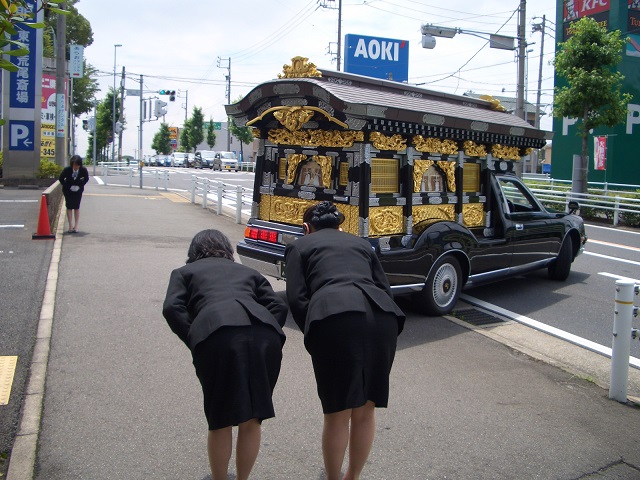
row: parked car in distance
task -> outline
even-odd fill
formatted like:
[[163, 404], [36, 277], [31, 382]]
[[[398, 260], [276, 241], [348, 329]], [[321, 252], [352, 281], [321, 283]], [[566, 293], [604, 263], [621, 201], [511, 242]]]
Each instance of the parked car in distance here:
[[187, 154], [183, 152], [173, 152], [171, 155], [171, 166], [174, 167], [183, 167], [185, 166], [184, 162]]
[[206, 150], [202, 150], [195, 153], [195, 156], [200, 158], [202, 164], [202, 168], [209, 168], [213, 169], [214, 160], [216, 153], [215, 151]]
[[216, 152], [214, 159], [213, 170], [233, 170], [237, 172], [239, 169], [239, 163], [235, 153], [231, 152], [222, 151], [220, 152]]

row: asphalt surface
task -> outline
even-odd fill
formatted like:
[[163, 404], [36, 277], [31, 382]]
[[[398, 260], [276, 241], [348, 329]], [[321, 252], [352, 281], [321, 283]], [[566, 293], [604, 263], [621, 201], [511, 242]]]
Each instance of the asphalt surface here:
[[[203, 228], [218, 228], [237, 243], [245, 227], [234, 223], [234, 214], [218, 216], [174, 193], [97, 185], [93, 180], [84, 192], [79, 234], [64, 234], [61, 225], [57, 242], [60, 250], [41, 422], [32, 418], [40, 413], [26, 408], [22, 424], [32, 430], [17, 433], [22, 442], [11, 457], [8, 480], [193, 479], [207, 479], [206, 424], [202, 410], [202, 395], [186, 348], [169, 329], [160, 312], [171, 270], [184, 263], [190, 239]], [[389, 408], [377, 410], [376, 440], [362, 479], [640, 479], [640, 408], [608, 399], [608, 359], [511, 322], [480, 329], [451, 318], [423, 317], [407, 309], [408, 319], [400, 340], [392, 374]], [[320, 442], [322, 418], [309, 357], [303, 347], [302, 335], [289, 317], [282, 369], [274, 398], [277, 418], [264, 422], [261, 452], [253, 472], [256, 479], [324, 479]], [[640, 397], [639, 371], [630, 370], [629, 394]], [[273, 281], [275, 290], [284, 291], [284, 283]], [[28, 443], [33, 442], [34, 453], [29, 455]], [[36, 360], [44, 357], [39, 349]]]

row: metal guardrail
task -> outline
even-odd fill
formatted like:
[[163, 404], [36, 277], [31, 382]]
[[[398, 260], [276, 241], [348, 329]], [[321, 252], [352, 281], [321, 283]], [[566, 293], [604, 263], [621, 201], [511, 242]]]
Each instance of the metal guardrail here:
[[[141, 168], [137, 167], [132, 167], [128, 162], [101, 162], [99, 165], [102, 170], [102, 174], [101, 176], [105, 185], [108, 185], [108, 176], [128, 176], [129, 180], [129, 187], [133, 188], [133, 181], [134, 177], [140, 177]], [[170, 174], [168, 170], [158, 170], [146, 171], [142, 168], [142, 177], [149, 177], [153, 179], [153, 185], [157, 191], [162, 183], [163, 190], [168, 191], [169, 177]]]
[[[600, 189], [596, 187], [590, 187], [590, 193], [579, 193], [571, 191], [571, 181], [563, 180], [555, 180], [551, 178], [537, 175], [533, 177], [525, 174], [524, 178], [529, 188], [539, 200], [546, 204], [558, 205], [560, 210], [564, 210], [571, 199], [579, 202], [581, 208], [590, 208], [598, 210], [612, 212], [612, 221], [614, 226], [618, 226], [621, 214], [626, 213], [640, 215], [640, 186], [619, 184], [590, 183], [590, 185], [603, 185], [604, 189]], [[612, 186], [629, 188], [630, 190], [610, 190]]]
[[242, 209], [244, 205], [250, 206], [252, 202], [252, 197], [253, 189], [248, 188], [238, 185], [229, 184], [216, 180], [211, 180], [207, 177], [199, 177], [192, 174], [191, 189], [191, 203], [196, 203], [196, 196], [202, 196], [202, 208], [207, 208], [209, 200], [209, 195], [212, 194], [216, 204], [216, 214], [221, 216], [224, 199], [235, 208], [236, 223], [240, 225], [242, 218]]

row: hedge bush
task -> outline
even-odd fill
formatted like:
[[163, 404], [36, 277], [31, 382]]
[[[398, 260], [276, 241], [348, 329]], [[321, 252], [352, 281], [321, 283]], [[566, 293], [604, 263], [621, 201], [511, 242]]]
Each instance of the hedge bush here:
[[47, 159], [40, 159], [40, 165], [38, 171], [38, 178], [53, 178], [58, 179], [64, 167], [59, 166], [54, 162]]

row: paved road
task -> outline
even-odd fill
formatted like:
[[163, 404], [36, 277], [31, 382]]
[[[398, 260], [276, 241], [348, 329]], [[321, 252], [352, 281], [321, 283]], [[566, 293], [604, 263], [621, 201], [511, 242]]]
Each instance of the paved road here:
[[[201, 409], [201, 396], [187, 350], [169, 330], [160, 313], [170, 270], [184, 263], [188, 242], [200, 228], [219, 228], [236, 242], [245, 227], [182, 200], [178, 195], [90, 185], [84, 198], [81, 234], [64, 235], [43, 418], [34, 479], [42, 480], [105, 479], [203, 479], [207, 477], [205, 446], [206, 425]], [[393, 375], [389, 408], [379, 412], [375, 445], [363, 479], [509, 479], [640, 478], [640, 436], [638, 410], [607, 399], [606, 391], [592, 383], [523, 354], [463, 326], [438, 317], [422, 317], [409, 311], [405, 332], [401, 335]], [[309, 359], [302, 344], [302, 336], [289, 319], [282, 372], [275, 394], [276, 419], [265, 422], [261, 454], [255, 469], [255, 479], [323, 479], [319, 437], [322, 421]], [[552, 341], [526, 332], [538, 344]], [[519, 329], [512, 325], [499, 331]]]
[[0, 405], [0, 473], [4, 470], [2, 456], [10, 451], [17, 425], [23, 398], [22, 394], [27, 378], [33, 347], [33, 339], [35, 335], [53, 244], [50, 240], [31, 241], [31, 235], [36, 231], [41, 190], [24, 190], [5, 188], [0, 189], [0, 357], [18, 356], [16, 367], [8, 405]]

